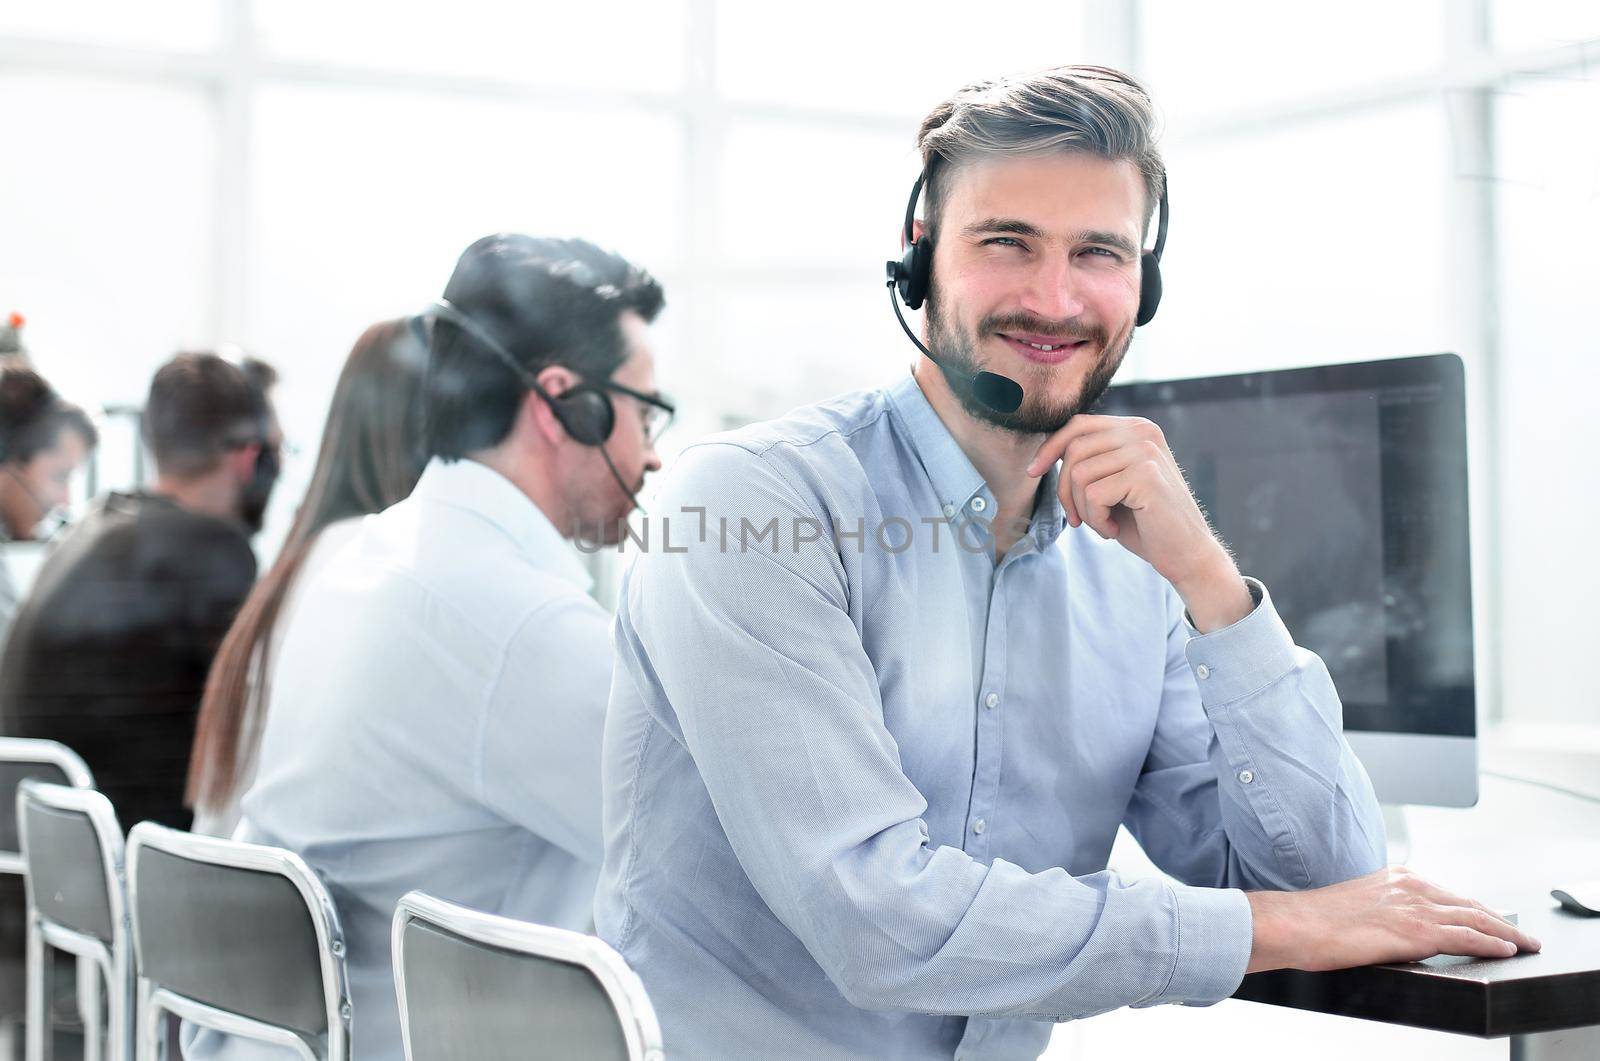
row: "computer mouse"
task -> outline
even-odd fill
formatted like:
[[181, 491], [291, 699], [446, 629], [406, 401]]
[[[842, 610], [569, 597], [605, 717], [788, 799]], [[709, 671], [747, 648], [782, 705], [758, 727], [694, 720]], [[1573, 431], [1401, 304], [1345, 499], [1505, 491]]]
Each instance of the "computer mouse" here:
[[1551, 893], [1563, 906], [1577, 914], [1588, 916], [1600, 916], [1600, 880], [1581, 883], [1564, 889], [1552, 889]]

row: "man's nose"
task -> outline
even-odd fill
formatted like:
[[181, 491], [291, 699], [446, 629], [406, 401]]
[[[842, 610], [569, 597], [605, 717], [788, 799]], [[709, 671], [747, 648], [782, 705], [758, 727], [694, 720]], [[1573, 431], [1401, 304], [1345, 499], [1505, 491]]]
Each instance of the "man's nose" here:
[[1075, 274], [1069, 255], [1064, 253], [1041, 254], [1030, 280], [1021, 308], [1047, 320], [1058, 321], [1080, 316], [1085, 310], [1085, 305], [1077, 290], [1078, 278]]

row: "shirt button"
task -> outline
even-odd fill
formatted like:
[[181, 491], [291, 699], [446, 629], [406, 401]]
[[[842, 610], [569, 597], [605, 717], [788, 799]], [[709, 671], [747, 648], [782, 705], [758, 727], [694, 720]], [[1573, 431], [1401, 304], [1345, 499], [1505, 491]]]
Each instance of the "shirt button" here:
[[992, 709], [997, 707], [1000, 699], [996, 692], [989, 692], [983, 701], [987, 709]]
[[1208, 666], [1204, 664], [1199, 664], [1196, 669], [1196, 673], [1199, 679], [1203, 680], [1209, 678], [1210, 674], [1210, 670]]
[[975, 834], [982, 834], [986, 829], [986, 821], [980, 817], [973, 824], [972, 829]]
[[1239, 772], [1238, 779], [1242, 784], [1249, 784], [1253, 782], [1254, 776], [1252, 771], [1247, 769]]
[[970, 507], [975, 511], [980, 512], [984, 511], [987, 506], [986, 498], [980, 497], [974, 497], [970, 503]]
[[943, 507], [943, 514], [948, 518], [953, 517], [956, 510], [954, 504], [945, 504]]

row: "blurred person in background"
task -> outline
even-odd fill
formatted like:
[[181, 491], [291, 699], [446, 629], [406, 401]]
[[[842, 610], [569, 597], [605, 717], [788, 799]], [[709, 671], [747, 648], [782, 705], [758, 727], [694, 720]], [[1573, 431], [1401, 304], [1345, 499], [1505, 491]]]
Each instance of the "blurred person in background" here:
[[[28, 365], [17, 334], [21, 324], [21, 316], [13, 314], [10, 322], [0, 326], [0, 456], [0, 543], [38, 539], [50, 537], [52, 514], [62, 512], [68, 500], [70, 478], [97, 443], [99, 435], [83, 410], [66, 402]], [[22, 877], [0, 873], [0, 1020], [24, 1011], [25, 900]], [[18, 603], [18, 592], [0, 544], [0, 645], [4, 640]], [[75, 1009], [57, 1015], [68, 1022], [76, 1019]], [[20, 1045], [20, 1024], [11, 1029], [13, 1040]], [[71, 990], [57, 991], [57, 999], [70, 1000]], [[0, 813], [11, 814], [11, 808], [0, 808]]]
[[362, 516], [382, 511], [410, 494], [427, 462], [420, 414], [427, 350], [405, 318], [371, 325], [355, 342], [336, 385], [310, 485], [276, 560], [249, 595], [222, 644], [208, 677], [190, 762], [187, 798], [195, 813], [194, 831], [227, 836], [237, 823], [239, 798], [254, 776], [260, 736], [271, 700], [273, 667], [284, 630], [292, 620], [300, 589], [355, 533]]
[[[672, 407], [656, 392], [649, 327], [664, 303], [660, 286], [636, 265], [583, 241], [501, 234], [480, 239], [463, 253], [440, 301], [429, 309], [430, 360], [423, 404], [430, 461], [410, 497], [360, 522], [353, 539], [304, 584], [277, 654], [255, 781], [244, 795], [236, 838], [295, 850], [325, 880], [343, 921], [353, 1010], [353, 1056], [364, 1061], [400, 1061], [402, 1049], [390, 955], [390, 923], [397, 900], [412, 888], [494, 914], [587, 931], [602, 849], [600, 755], [611, 668], [608, 613], [589, 595], [591, 579], [568, 540], [592, 529], [599, 540], [617, 543], [646, 474], [660, 467], [653, 444]], [[285, 1056], [281, 1050], [189, 1028], [185, 1056], [192, 1061]]]
[[258, 360], [236, 364], [213, 353], [182, 353], [156, 371], [144, 410], [142, 430], [158, 474], [151, 492], [110, 493], [68, 534], [44, 565], [17, 613], [0, 665], [0, 728], [8, 735], [59, 740], [80, 753], [126, 827], [146, 819], [183, 829], [191, 823], [182, 799], [195, 721], [211, 660], [257, 575], [250, 537], [259, 530], [279, 466], [282, 437], [267, 392], [275, 380], [273, 369]]
[[[37, 372], [15, 364], [0, 369], [0, 543], [50, 537], [52, 515], [63, 511], [69, 499], [69, 481], [98, 442], [98, 433], [82, 409], [63, 400]], [[18, 605], [18, 593], [5, 560], [0, 555], [0, 645], [4, 641]]]

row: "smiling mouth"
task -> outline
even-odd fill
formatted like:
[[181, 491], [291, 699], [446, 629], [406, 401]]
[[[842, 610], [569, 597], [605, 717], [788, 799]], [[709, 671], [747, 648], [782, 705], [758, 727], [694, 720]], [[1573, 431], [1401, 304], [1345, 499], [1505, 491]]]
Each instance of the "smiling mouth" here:
[[1058, 337], [1019, 333], [996, 332], [996, 335], [1023, 356], [1033, 361], [1049, 364], [1054, 364], [1065, 360], [1078, 351], [1091, 346], [1091, 340], [1077, 337]]

